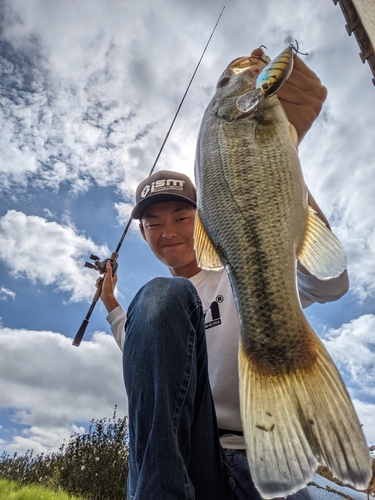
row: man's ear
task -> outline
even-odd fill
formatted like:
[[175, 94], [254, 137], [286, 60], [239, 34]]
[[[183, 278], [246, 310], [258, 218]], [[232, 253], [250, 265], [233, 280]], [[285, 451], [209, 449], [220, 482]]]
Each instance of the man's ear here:
[[144, 227], [141, 221], [139, 223], [139, 228], [143, 237], [145, 241], [147, 241], [145, 236], [145, 232]]

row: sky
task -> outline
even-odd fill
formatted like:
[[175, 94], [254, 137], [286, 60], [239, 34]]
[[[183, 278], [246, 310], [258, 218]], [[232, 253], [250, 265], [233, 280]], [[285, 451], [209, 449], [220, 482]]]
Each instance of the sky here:
[[[109, 330], [104, 307], [100, 302], [93, 313], [81, 347], [72, 347], [72, 340], [85, 316], [95, 292], [97, 273], [82, 266], [92, 253], [106, 259], [115, 249], [132, 209], [136, 185], [148, 175], [191, 76], [224, 4], [213, 0], [60, 0], [0, 0], [0, 450], [21, 454], [31, 448], [36, 453], [57, 448], [74, 432], [81, 432], [93, 418], [111, 417], [116, 404], [119, 417], [128, 411], [122, 376], [122, 356]], [[341, 9], [330, 0], [229, 0], [158, 163], [157, 169], [176, 170], [193, 177], [196, 139], [202, 115], [212, 95], [219, 76], [230, 61], [264, 44], [272, 58], [297, 39], [300, 49], [310, 54], [303, 59], [328, 88], [328, 96], [321, 114], [301, 144], [300, 159], [307, 184], [343, 244], [348, 257], [350, 291], [335, 303], [310, 306], [305, 312], [312, 326], [323, 340], [347, 384], [369, 444], [375, 444], [375, 292], [374, 165], [375, 91], [369, 66], [361, 62], [355, 37], [348, 37]], [[133, 222], [119, 254], [118, 297], [125, 310], [138, 289], [154, 276], [168, 276], [168, 270], [152, 255]]]

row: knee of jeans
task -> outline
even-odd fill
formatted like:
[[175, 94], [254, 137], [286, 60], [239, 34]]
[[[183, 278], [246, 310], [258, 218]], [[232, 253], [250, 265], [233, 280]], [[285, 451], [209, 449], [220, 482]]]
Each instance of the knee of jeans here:
[[128, 312], [128, 319], [132, 318], [138, 322], [141, 321], [146, 323], [155, 325], [159, 322], [164, 323], [175, 314], [182, 309], [190, 312], [197, 304], [200, 305], [200, 299], [193, 284], [188, 279], [180, 277], [170, 278], [161, 278], [159, 277], [152, 280], [145, 285], [138, 293], [129, 307]]
[[174, 278], [155, 278], [145, 285], [142, 296], [143, 303], [151, 313], [170, 307], [179, 303], [183, 306], [199, 300], [194, 286], [188, 279], [181, 277], [176, 277]]

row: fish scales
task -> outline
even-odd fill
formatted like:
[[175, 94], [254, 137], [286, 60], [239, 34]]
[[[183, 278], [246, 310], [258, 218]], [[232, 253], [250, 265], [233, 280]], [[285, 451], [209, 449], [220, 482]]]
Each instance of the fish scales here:
[[[221, 250], [223, 260], [230, 263], [229, 269], [242, 324], [252, 331], [252, 335], [245, 338], [250, 353], [254, 354], [255, 359], [268, 360], [271, 367], [280, 366], [284, 368], [286, 360], [282, 354], [288, 355], [298, 341], [289, 325], [294, 316], [298, 316], [300, 307], [295, 289], [295, 275], [294, 271], [295, 247], [298, 243], [294, 227], [299, 224], [301, 239], [304, 229], [304, 219], [297, 214], [306, 210], [303, 206], [306, 194], [302, 188], [301, 179], [294, 180], [299, 173], [291, 164], [283, 142], [283, 137], [272, 122], [260, 124], [262, 137], [270, 127], [270, 133], [274, 139], [268, 143], [273, 147], [250, 147], [248, 137], [258, 133], [251, 121], [239, 120], [229, 123], [215, 120], [209, 111], [208, 120], [209, 134], [205, 133], [200, 148], [202, 156], [201, 162], [205, 164], [209, 182], [202, 177], [199, 203], [202, 220], [219, 252], [225, 240], [225, 249]], [[289, 322], [285, 317], [285, 291], [293, 290], [288, 295]], [[299, 201], [300, 210], [290, 210], [289, 198]], [[291, 144], [292, 155], [298, 163], [295, 147]], [[284, 323], [285, 337], [280, 337], [280, 328]], [[217, 203], [218, 198], [224, 200], [220, 207]], [[285, 272], [288, 259], [290, 272]], [[266, 169], [255, 166], [267, 165]], [[235, 172], [231, 170], [233, 164], [236, 168]], [[228, 234], [235, 235], [228, 240]], [[258, 349], [265, 349], [259, 354]], [[287, 190], [282, 189], [286, 183]], [[282, 338], [282, 343], [277, 341]]]
[[328, 466], [334, 476], [358, 489], [365, 489], [371, 479], [371, 467], [365, 438], [350, 398], [338, 371], [322, 343], [308, 323], [301, 309], [296, 288], [296, 257], [320, 279], [340, 274], [346, 267], [345, 255], [339, 242], [307, 204], [307, 191], [298, 159], [295, 134], [276, 96], [267, 97], [273, 86], [278, 89], [283, 83], [277, 75], [284, 63], [291, 72], [290, 47], [264, 69], [264, 62], [252, 57], [237, 58], [229, 65], [218, 82], [216, 92], [203, 117], [198, 139], [196, 159], [196, 178], [198, 197], [195, 240], [198, 263], [203, 267], [226, 266], [233, 290], [240, 322], [241, 334], [239, 353], [240, 408], [247, 456], [254, 483], [263, 498], [287, 496], [301, 489], [311, 480], [319, 462]]

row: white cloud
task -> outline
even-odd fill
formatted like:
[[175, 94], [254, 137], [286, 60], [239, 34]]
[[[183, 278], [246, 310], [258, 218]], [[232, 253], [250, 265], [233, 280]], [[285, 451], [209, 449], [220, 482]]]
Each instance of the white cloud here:
[[0, 377], [3, 382], [0, 387], [0, 401], [1, 408], [13, 409], [15, 421], [25, 426], [24, 431], [2, 446], [9, 452], [23, 452], [31, 447], [37, 452], [62, 444], [62, 439], [69, 437], [71, 433], [78, 430], [79, 423], [88, 422], [92, 419], [112, 416], [114, 405], [118, 405], [118, 416], [124, 415], [127, 410], [126, 394], [122, 378], [122, 368], [121, 353], [112, 336], [97, 332], [90, 342], [83, 341], [79, 349], [71, 345], [73, 340], [55, 332], [19, 330], [0, 328]]
[[375, 408], [375, 404], [366, 403], [357, 399], [352, 399], [357, 412], [360, 421], [363, 426], [367, 442], [370, 446], [375, 444], [375, 429], [374, 422]]
[[44, 218], [36, 216], [28, 216], [21, 212], [10, 210], [0, 220], [0, 259], [6, 263], [13, 262], [9, 272], [16, 277], [26, 277], [34, 283], [39, 282], [45, 285], [53, 285], [56, 289], [70, 293], [72, 301], [79, 301], [89, 299], [93, 294], [93, 287], [96, 277], [92, 272], [82, 267], [82, 259], [92, 252], [101, 255], [109, 255], [108, 247], [95, 245], [93, 241], [77, 233], [74, 227], [46, 221]]
[[[372, 207], [372, 200], [366, 199], [369, 193], [364, 190], [364, 194], [365, 202], [367, 202], [367, 208], [360, 204], [353, 210], [353, 214], [347, 217], [347, 221], [341, 226], [339, 232], [348, 256], [348, 268], [350, 276], [351, 285], [351, 289], [361, 303], [366, 297], [375, 298], [375, 270], [373, 263], [375, 260], [375, 230], [372, 229], [373, 225], [372, 219], [368, 214], [368, 207]], [[365, 225], [361, 219], [361, 208], [363, 216], [368, 218]], [[356, 228], [357, 224], [363, 228]]]
[[[189, 49], [181, 37], [176, 39], [178, 27], [172, 22], [168, 31], [133, 1], [129, 16], [129, 5], [114, 2], [111, 9], [102, 2], [92, 2], [82, 18], [78, 17], [86, 8], [73, 2], [71, 8], [56, 6], [52, 8], [44, 2], [32, 1], [25, 7], [23, 2], [15, 1], [8, 7], [4, 35], [11, 44], [13, 52], [6, 60], [9, 66], [7, 77], [12, 84], [22, 88], [15, 100], [13, 94], [4, 95], [4, 113], [0, 119], [3, 131], [7, 134], [0, 163], [8, 167], [3, 173], [3, 187], [25, 187], [32, 178], [33, 185], [57, 189], [62, 182], [68, 182], [75, 192], [87, 191], [93, 181], [100, 186], [117, 184], [128, 194], [149, 170], [181, 96], [198, 55], [192, 48], [198, 43], [192, 38]], [[159, 44], [148, 44], [152, 31], [159, 40]], [[174, 50], [180, 48], [179, 57], [166, 49], [173, 44]], [[31, 53], [35, 67], [28, 70]], [[171, 135], [172, 147], [178, 147], [177, 141]], [[32, 78], [34, 89], [28, 86]], [[191, 138], [192, 152], [195, 144]], [[13, 64], [14, 59], [23, 63]]]
[[44, 208], [43, 211], [44, 214], [45, 212], [46, 216], [47, 217], [52, 219], [54, 216], [51, 211], [47, 208]]
[[2, 286], [0, 289], [0, 300], [7, 300], [10, 296], [10, 298], [14, 299], [16, 295], [15, 292], [12, 291]]
[[[115, 208], [118, 212], [117, 221], [120, 225], [124, 225], [127, 224], [130, 218], [132, 209], [133, 209], [133, 205], [127, 203], [123, 203], [119, 202], [121, 203], [115, 203]], [[138, 232], [138, 221], [133, 220], [129, 229], [133, 232]]]
[[362, 316], [347, 323], [336, 329], [329, 329], [324, 336], [324, 341], [332, 357], [343, 372], [349, 376], [352, 385], [356, 393], [361, 392], [366, 393], [373, 398], [375, 404], [375, 389], [374, 385], [375, 375], [375, 340], [374, 336], [375, 326], [375, 315], [369, 314]]
[[374, 337], [375, 323], [375, 315], [367, 314], [349, 322], [336, 329], [328, 329], [324, 336], [324, 342], [330, 354], [346, 380], [348, 388], [352, 396], [361, 421], [364, 425], [364, 429], [368, 442], [374, 444], [375, 442], [375, 435], [373, 421], [375, 406], [375, 341]]
[[64, 441], [67, 442], [74, 433], [83, 433], [86, 429], [82, 426], [68, 425], [64, 427], [54, 427], [47, 429], [43, 427], [33, 426], [29, 428], [22, 430], [21, 434], [13, 436], [11, 441], [0, 440], [0, 442], [5, 452], [11, 455], [15, 453], [22, 456], [27, 450], [32, 450], [35, 455], [45, 452], [54, 448], [57, 449], [62, 445]]

